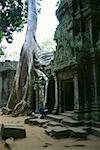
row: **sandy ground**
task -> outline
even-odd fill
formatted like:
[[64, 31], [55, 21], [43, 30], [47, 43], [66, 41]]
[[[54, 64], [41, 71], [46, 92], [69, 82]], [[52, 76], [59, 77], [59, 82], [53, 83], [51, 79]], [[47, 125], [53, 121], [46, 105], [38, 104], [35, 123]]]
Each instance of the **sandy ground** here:
[[[32, 126], [24, 124], [24, 121], [25, 117], [16, 117], [2, 116], [0, 114], [0, 124], [5, 123], [23, 124], [26, 130], [27, 136], [26, 138], [22, 139], [18, 139], [11, 143], [11, 150], [100, 150], [100, 138], [95, 137], [91, 135], [92, 136], [89, 136], [87, 140], [81, 140], [81, 141], [77, 139], [68, 138], [64, 139], [55, 139], [51, 137], [50, 137], [45, 133], [43, 128], [42, 127]], [[0, 150], [7, 150], [6, 146], [5, 148], [4, 140], [3, 142], [0, 138]]]

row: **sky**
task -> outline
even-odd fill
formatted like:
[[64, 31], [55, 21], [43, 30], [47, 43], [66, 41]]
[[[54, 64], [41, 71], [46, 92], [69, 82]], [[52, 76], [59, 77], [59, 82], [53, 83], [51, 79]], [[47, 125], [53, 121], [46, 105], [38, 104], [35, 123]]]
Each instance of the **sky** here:
[[37, 34], [37, 41], [38, 39], [40, 43], [41, 42], [46, 39], [49, 38], [53, 38], [53, 37], [55, 30], [55, 29], [57, 25], [58, 24], [57, 19], [55, 15], [56, 6], [57, 0], [43, 0], [42, 5], [42, 9], [41, 13], [38, 17], [38, 21]]
[[[53, 39], [55, 30], [58, 23], [57, 19], [55, 15], [55, 11], [57, 8], [56, 6], [57, 0], [42, 0], [41, 5], [41, 12], [38, 16], [38, 20], [37, 33], [37, 40], [40, 45], [41, 45], [41, 43], [47, 39]], [[26, 29], [26, 25], [25, 27], [21, 33], [16, 33], [15, 31], [14, 36], [14, 40], [12, 44], [8, 44], [4, 39], [3, 44], [6, 48], [5, 52], [7, 56], [5, 57], [12, 57], [12, 60], [15, 55], [17, 60], [18, 59], [20, 51], [21, 51], [21, 48], [24, 41]]]

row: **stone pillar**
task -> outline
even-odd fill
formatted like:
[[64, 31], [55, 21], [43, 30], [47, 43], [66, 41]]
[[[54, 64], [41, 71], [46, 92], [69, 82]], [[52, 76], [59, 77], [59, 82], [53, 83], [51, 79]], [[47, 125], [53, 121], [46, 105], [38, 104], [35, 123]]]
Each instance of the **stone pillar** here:
[[55, 74], [54, 78], [55, 84], [55, 102], [53, 110], [53, 113], [57, 113], [58, 105], [58, 87], [57, 78]]
[[0, 105], [2, 105], [2, 73], [0, 73]]
[[60, 114], [62, 111], [62, 107], [61, 100], [62, 102], [61, 95], [62, 90], [61, 87], [61, 80], [59, 80], [58, 84], [59, 88], [58, 86], [59, 90], [59, 94], [58, 92], [59, 96], [59, 97], [58, 104], [59, 102], [58, 108], [59, 106], [59, 110]]
[[74, 76], [73, 80], [74, 84], [74, 109], [75, 111], [79, 110], [79, 86], [78, 75], [77, 70], [75, 73], [74, 71]]
[[100, 116], [98, 102], [97, 88], [97, 81], [96, 70], [95, 57], [94, 55], [92, 58], [92, 63], [91, 61], [92, 65], [92, 77], [93, 81], [92, 79], [93, 89], [93, 93], [92, 98], [93, 96], [91, 107], [91, 118], [92, 116], [91, 120], [92, 119], [95, 121], [100, 121]]
[[92, 71], [93, 77], [94, 91], [94, 104], [98, 105], [97, 104], [97, 85], [96, 72], [95, 59], [96, 58], [92, 58]]
[[93, 26], [92, 17], [91, 15], [88, 19], [89, 23], [89, 28], [90, 36], [90, 40], [92, 49], [90, 50], [94, 51], [94, 47], [93, 36]]

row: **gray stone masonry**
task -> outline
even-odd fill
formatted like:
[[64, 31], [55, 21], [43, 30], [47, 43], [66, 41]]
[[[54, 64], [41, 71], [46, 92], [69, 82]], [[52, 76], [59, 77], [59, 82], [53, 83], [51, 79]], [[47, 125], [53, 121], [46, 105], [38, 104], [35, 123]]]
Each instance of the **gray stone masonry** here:
[[1, 136], [3, 139], [7, 139], [11, 137], [15, 139], [18, 138], [25, 138], [26, 136], [26, 132], [24, 127], [20, 125], [15, 124], [17, 125], [12, 124], [8, 125], [4, 124], [2, 124], [1, 129]]

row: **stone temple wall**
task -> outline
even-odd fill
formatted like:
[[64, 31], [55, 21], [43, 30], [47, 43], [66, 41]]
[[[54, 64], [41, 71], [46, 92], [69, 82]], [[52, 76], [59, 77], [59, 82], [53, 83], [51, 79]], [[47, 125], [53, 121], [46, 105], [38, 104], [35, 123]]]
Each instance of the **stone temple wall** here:
[[14, 77], [16, 70], [17, 62], [13, 61], [6, 61], [4, 62], [0, 62], [0, 107], [4, 106], [7, 102], [11, 89], [13, 82]]
[[100, 121], [100, 0], [64, 0], [59, 0], [60, 3], [56, 12], [56, 15], [58, 19], [59, 23], [59, 25], [57, 26], [54, 38], [57, 44], [55, 53], [54, 54], [54, 58], [51, 64], [51, 67], [54, 72], [55, 76], [54, 75], [55, 81], [55, 89], [56, 93], [55, 100], [56, 106], [57, 107], [53, 108], [59, 112], [73, 111], [75, 119], [82, 120], [87, 120]]

